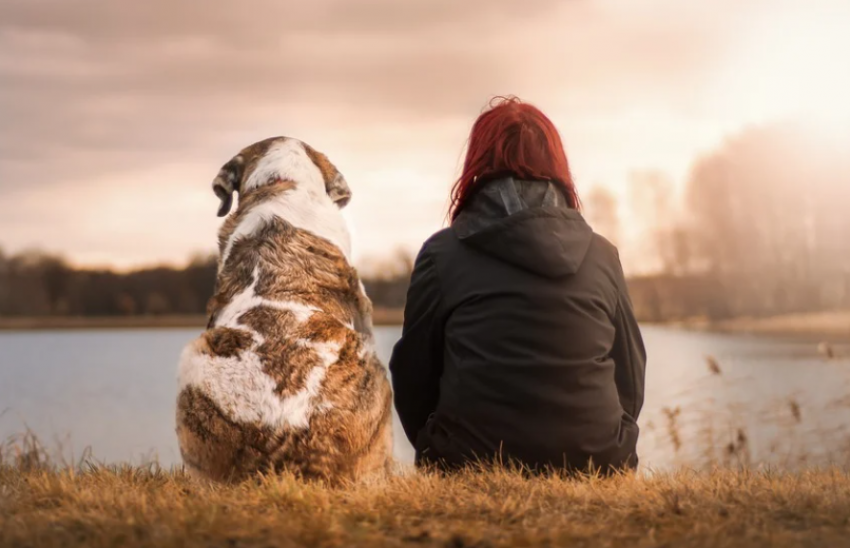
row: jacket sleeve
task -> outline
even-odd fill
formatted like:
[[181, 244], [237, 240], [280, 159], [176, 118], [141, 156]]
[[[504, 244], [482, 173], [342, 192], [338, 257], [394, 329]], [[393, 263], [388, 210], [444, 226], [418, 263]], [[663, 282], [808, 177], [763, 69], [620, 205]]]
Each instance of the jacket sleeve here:
[[441, 294], [435, 261], [424, 246], [416, 259], [407, 296], [404, 314], [404, 324], [401, 338], [395, 346], [389, 365], [393, 388], [395, 406], [407, 437], [415, 445], [417, 433], [425, 426], [428, 416], [436, 410], [439, 394], [439, 385], [443, 367], [443, 323], [440, 317]]
[[622, 407], [633, 419], [637, 420], [644, 402], [646, 353], [642, 336], [633, 309], [621, 267], [618, 262], [618, 302], [614, 320], [614, 324], [616, 331], [612, 352], [612, 357], [615, 363], [615, 381]]

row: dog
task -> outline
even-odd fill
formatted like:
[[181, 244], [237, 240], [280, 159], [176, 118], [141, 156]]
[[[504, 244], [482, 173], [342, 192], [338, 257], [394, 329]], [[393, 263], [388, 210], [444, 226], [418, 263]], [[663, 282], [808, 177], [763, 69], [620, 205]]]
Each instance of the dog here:
[[350, 236], [341, 212], [352, 196], [344, 178], [326, 156], [295, 138], [274, 137], [246, 147], [223, 166], [211, 186], [221, 201], [218, 216], [227, 216], [232, 207], [234, 192], [239, 194], [238, 208], [224, 222], [219, 233], [219, 262], [215, 292], [208, 305], [209, 322], [206, 331], [184, 349], [179, 362], [176, 431], [183, 463], [191, 475], [217, 481], [240, 481], [255, 474], [289, 470], [304, 478], [330, 482], [359, 481], [388, 473], [392, 460], [391, 391], [385, 369], [376, 356], [372, 328], [372, 305], [350, 260]]

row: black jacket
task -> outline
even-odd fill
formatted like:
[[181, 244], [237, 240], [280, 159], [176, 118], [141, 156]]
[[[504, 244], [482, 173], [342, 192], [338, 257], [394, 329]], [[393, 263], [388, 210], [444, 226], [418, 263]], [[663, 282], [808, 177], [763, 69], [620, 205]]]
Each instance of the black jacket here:
[[636, 467], [637, 420], [644, 398], [645, 350], [633, 313], [616, 247], [594, 233], [578, 212], [566, 206], [563, 194], [553, 183], [502, 178], [485, 183], [449, 228], [438, 232], [424, 244], [414, 267], [405, 310], [403, 334], [394, 349], [390, 365], [396, 407], [406, 434], [417, 451], [417, 463], [439, 463], [448, 468], [480, 458], [501, 457], [504, 461], [516, 460], [532, 468], [549, 466], [585, 470], [589, 461], [603, 469]]

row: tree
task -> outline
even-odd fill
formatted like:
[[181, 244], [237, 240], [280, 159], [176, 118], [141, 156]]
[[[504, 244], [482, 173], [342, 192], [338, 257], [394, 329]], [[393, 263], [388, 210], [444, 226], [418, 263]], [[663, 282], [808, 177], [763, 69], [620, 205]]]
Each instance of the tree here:
[[116, 298], [116, 303], [115, 303], [118, 313], [122, 315], [131, 316], [135, 314], [137, 310], [136, 301], [132, 296], [126, 293], [120, 293]]
[[72, 272], [64, 260], [58, 257], [44, 256], [41, 260], [39, 267], [41, 274], [51, 313], [54, 314], [67, 314], [68, 310], [68, 303], [65, 297], [72, 278]]
[[586, 215], [589, 224], [593, 227], [594, 231], [606, 238], [616, 245], [618, 244], [620, 233], [620, 222], [617, 199], [611, 191], [605, 187], [600, 185], [595, 185], [590, 191], [583, 200]]
[[664, 172], [654, 170], [632, 172], [629, 177], [629, 202], [643, 243], [641, 250], [645, 257], [654, 259], [658, 270], [668, 273], [684, 270], [684, 265], [679, 265], [675, 262], [683, 257], [681, 236], [676, 234], [679, 229], [677, 212], [674, 199], [675, 194], [673, 182]]
[[839, 147], [828, 145], [829, 139], [814, 139], [811, 131], [799, 125], [788, 124], [749, 129], [731, 138], [717, 150], [696, 162], [687, 185], [686, 203], [692, 222], [690, 233], [694, 253], [704, 270], [723, 280], [740, 313], [771, 313], [821, 308], [842, 299], [846, 273], [850, 267], [850, 225], [846, 211], [850, 198], [850, 164]]
[[161, 315], [170, 312], [170, 305], [167, 298], [161, 293], [157, 291], [155, 291], [148, 294], [146, 301], [145, 312], [151, 315]]

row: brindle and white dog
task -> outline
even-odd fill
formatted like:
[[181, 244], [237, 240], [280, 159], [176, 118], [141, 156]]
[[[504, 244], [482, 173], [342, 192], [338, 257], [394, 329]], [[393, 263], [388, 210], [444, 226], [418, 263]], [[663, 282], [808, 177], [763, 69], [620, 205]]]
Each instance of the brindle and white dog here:
[[178, 372], [177, 433], [183, 461], [192, 473], [211, 480], [236, 481], [257, 472], [289, 469], [305, 477], [329, 481], [358, 480], [387, 472], [392, 460], [391, 392], [384, 368], [374, 353], [370, 303], [350, 259], [350, 236], [340, 211], [352, 197], [344, 178], [324, 155], [296, 139], [280, 137], [261, 141], [246, 148], [224, 165], [212, 185], [221, 202], [219, 217], [229, 214], [233, 192], [240, 192], [238, 208], [224, 223], [219, 234], [220, 259], [216, 291], [208, 306], [210, 317], [207, 331], [184, 349]]

